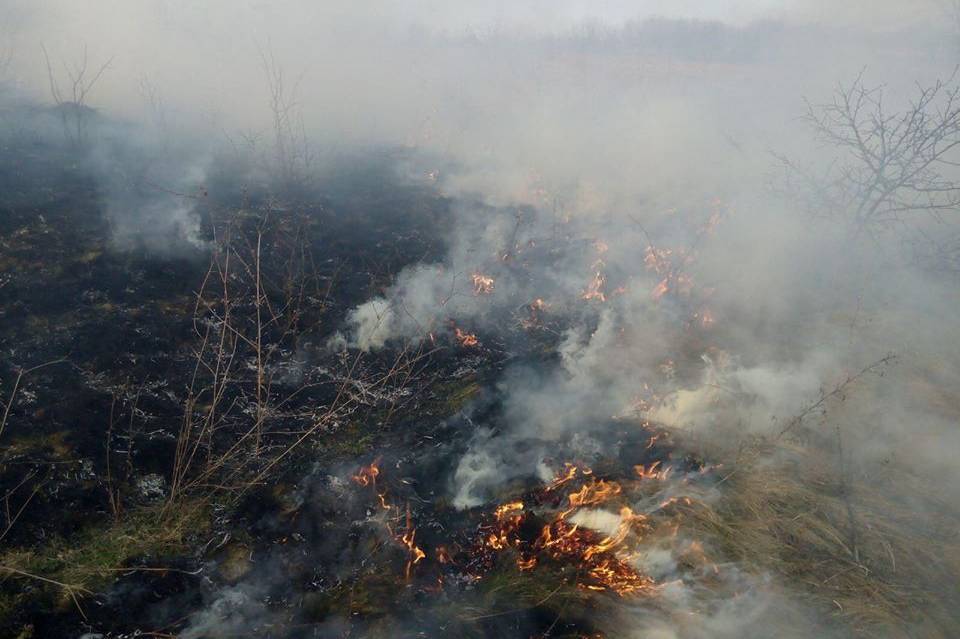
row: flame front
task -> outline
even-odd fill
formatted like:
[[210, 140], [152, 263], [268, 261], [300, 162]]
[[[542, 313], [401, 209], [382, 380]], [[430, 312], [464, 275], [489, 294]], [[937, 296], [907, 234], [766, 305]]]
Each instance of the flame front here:
[[[524, 497], [497, 505], [485, 518], [477, 530], [478, 535], [467, 547], [455, 542], [458, 553], [456, 560], [447, 545], [436, 545], [429, 555], [428, 575], [443, 565], [448, 570], [469, 569], [468, 578], [479, 579], [497, 563], [496, 558], [508, 554], [520, 572], [559, 569], [561, 574], [574, 576], [576, 587], [595, 592], [606, 592], [624, 596], [656, 592], [660, 586], [653, 579], [636, 568], [635, 563], [641, 555], [640, 545], [667, 539], [676, 539], [684, 511], [696, 504], [687, 496], [674, 496], [661, 501], [646, 514], [637, 512], [623, 502], [636, 491], [650, 482], [667, 480], [675, 469], [659, 461], [633, 466], [633, 473], [617, 480], [596, 476], [591, 468], [581, 463], [566, 462], [552, 480]], [[352, 476], [357, 485], [372, 487], [387, 513], [379, 518], [405, 554], [403, 574], [407, 581], [413, 579], [416, 567], [428, 558], [428, 554], [417, 542], [417, 531], [408, 502], [404, 510], [387, 502], [385, 491], [375, 485], [380, 473], [379, 459]], [[691, 545], [683, 555], [699, 564], [709, 565], [701, 547]], [[444, 578], [431, 576], [431, 588], [442, 588]], [[647, 448], [654, 445], [660, 435], [651, 435]]]
[[[544, 562], [571, 563], [579, 567], [580, 587], [595, 591], [611, 591], [622, 596], [650, 589], [654, 586], [654, 581], [631, 566], [632, 553], [626, 548], [626, 541], [632, 537], [638, 538], [648, 529], [647, 518], [623, 505], [619, 510], [619, 522], [615, 531], [606, 535], [572, 522], [571, 517], [580, 510], [609, 502], [623, 493], [621, 483], [594, 478], [591, 468], [568, 462], [558, 476], [541, 490], [540, 499], [550, 499], [551, 494], [568, 483], [580, 480], [586, 482], [565, 496], [566, 507], [553, 515], [553, 519], [541, 527], [539, 535], [532, 540], [524, 539], [521, 530], [526, 522], [537, 516], [521, 501], [508, 502], [497, 507], [493, 512], [494, 521], [484, 533], [482, 545], [491, 551], [501, 552], [509, 549], [516, 553], [516, 567], [522, 571], [532, 570]], [[644, 470], [646, 475], [666, 476], [654, 465]]]

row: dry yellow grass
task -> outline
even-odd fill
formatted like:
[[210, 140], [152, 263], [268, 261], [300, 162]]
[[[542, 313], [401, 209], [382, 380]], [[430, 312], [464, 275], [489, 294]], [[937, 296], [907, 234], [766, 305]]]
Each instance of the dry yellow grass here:
[[960, 538], [956, 508], [938, 497], [931, 487], [905, 470], [887, 466], [865, 477], [841, 479], [835, 451], [814, 447], [779, 445], [757, 440], [726, 468], [735, 468], [720, 485], [722, 495], [716, 502], [691, 509], [686, 523], [713, 546], [719, 554], [746, 567], [778, 576], [786, 587], [796, 591], [806, 605], [858, 636], [953, 638], [960, 626]]

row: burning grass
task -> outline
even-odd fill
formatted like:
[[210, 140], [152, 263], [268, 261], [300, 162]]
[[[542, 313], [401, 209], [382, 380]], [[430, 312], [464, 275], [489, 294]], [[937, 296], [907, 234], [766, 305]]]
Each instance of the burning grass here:
[[[572, 636], [617, 636], [617, 615], [600, 612], [619, 600], [670, 624], [683, 636], [684, 628], [710, 623], [717, 602], [776, 596], [775, 615], [782, 615], [784, 636], [800, 636], [812, 626], [841, 636], [952, 637], [960, 599], [952, 588], [960, 563], [957, 522], [946, 502], [936, 499], [918, 478], [892, 465], [853, 477], [838, 474], [837, 452], [824, 443], [800, 445], [757, 438], [733, 455], [715, 449], [710, 455], [726, 463], [707, 467], [683, 465], [677, 453], [639, 463], [603, 461], [594, 469], [577, 462], [556, 467], [554, 479], [532, 490], [517, 484], [501, 501], [460, 517], [476, 521], [472, 541], [456, 534], [417, 536], [417, 559], [410, 555], [406, 537], [426, 513], [390, 506], [384, 476], [376, 464], [360, 468], [353, 479], [363, 491], [372, 488], [389, 510], [396, 510], [394, 581], [439, 599], [422, 614], [439, 615], [465, 636], [489, 636], [491, 626], [509, 619], [540, 620], [537, 629], [556, 626], [573, 630]], [[684, 450], [686, 432], [651, 433], [651, 441]], [[677, 608], [677, 592], [686, 592], [686, 604]], [[667, 556], [671, 569], [657, 573]], [[744, 589], [765, 591], [744, 597]]]
[[[356, 469], [350, 476], [360, 494], [366, 496], [369, 522], [383, 524], [395, 583], [403, 583], [417, 592], [457, 603], [457, 611], [449, 615], [475, 629], [503, 621], [532, 623], [533, 633], [556, 627], [592, 634], [598, 629], [597, 608], [616, 607], [615, 601], [630, 601], [631, 605], [658, 606], [661, 588], [670, 586], [643, 572], [644, 550], [654, 544], [676, 551], [692, 572], [701, 571], [708, 562], [702, 550], [677, 537], [678, 507], [692, 502], [685, 496], [662, 493], [668, 479], [675, 471], [682, 483], [689, 476], [707, 477], [705, 469], [685, 458], [672, 459], [667, 449], [654, 443], [667, 437], [648, 433], [637, 423], [630, 424], [637, 444], [626, 459], [601, 459], [596, 470], [579, 461], [556, 466], [554, 479], [535, 487], [519, 482], [506, 496], [508, 500], [445, 518], [443, 513], [410, 501], [393, 491], [408, 482], [391, 477], [393, 464], [377, 459]], [[434, 606], [418, 607], [418, 611], [433, 616]], [[438, 516], [447, 523], [431, 526]]]

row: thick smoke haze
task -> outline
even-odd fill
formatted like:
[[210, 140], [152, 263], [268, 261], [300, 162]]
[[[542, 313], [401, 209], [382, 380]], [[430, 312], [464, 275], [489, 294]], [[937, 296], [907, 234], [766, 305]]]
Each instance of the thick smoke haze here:
[[[801, 84], [804, 80], [832, 84], [820, 71], [828, 63], [837, 75], [872, 63], [885, 71], [896, 58], [920, 56], [928, 66], [931, 52], [948, 45], [926, 28], [944, 28], [947, 8], [937, 3], [849, 3], [826, 10], [826, 3], [720, 2], [678, 3], [505, 3], [379, 3], [365, 8], [339, 2], [195, 3], [138, 0], [133, 2], [5, 2], [2, 35], [14, 58], [6, 73], [36, 95], [46, 93], [46, 72], [39, 46], [44, 43], [55, 60], [74, 61], [86, 45], [92, 61], [112, 59], [111, 70], [97, 87], [96, 102], [116, 113], [143, 116], [140, 81], [147, 78], [159, 92], [173, 121], [215, 117], [220, 127], [262, 127], [267, 123], [260, 51], [271, 49], [291, 82], [298, 77], [299, 101], [310, 129], [335, 140], [402, 141], [435, 128], [459, 138], [462, 126], [486, 134], [512, 135], [511, 128], [531, 126], [529, 122], [511, 122], [519, 114], [538, 116], [559, 98], [563, 108], [574, 98], [602, 105], [594, 117], [611, 124], [609, 109], [634, 100], [650, 80], [666, 73], [676, 79], [679, 62], [720, 63], [749, 62], [747, 69], [726, 69], [730, 77], [716, 77], [724, 85], [736, 84], [738, 75], [768, 101], [774, 97], [773, 87], [758, 87], [754, 68], [778, 65], [777, 77], [804, 92], [817, 88]], [[609, 60], [611, 43], [624, 38], [681, 60], [633, 60], [620, 54]], [[706, 22], [689, 29], [643, 27], [643, 20], [656, 17], [720, 20], [731, 27], [720, 30]], [[618, 122], [613, 131], [629, 130], [629, 122]], [[506, 128], [489, 120], [506, 117]], [[613, 91], [621, 100], [602, 100]], [[541, 120], [540, 130], [553, 130]]]
[[[843, 159], [841, 151], [815, 136], [802, 114], [857, 78], [880, 87], [890, 111], [908, 107], [920, 87], [951, 78], [960, 57], [960, 15], [950, 2], [853, 2], [745, 0], [738, 2], [391, 2], [362, 5], [347, 2], [2, 1], [5, 101], [49, 102], [45, 46], [57, 77], [86, 50], [92, 68], [111, 62], [86, 101], [110, 122], [94, 128], [90, 165], [102, 175], [116, 247], [164, 253], [205, 251], [190, 201], [169, 193], [201, 193], [224, 156], [275, 154], [269, 91], [279, 69], [297, 143], [310, 150], [305, 176], [358, 149], [406, 149], [401, 174], [451, 197], [452, 223], [443, 259], [405, 268], [379, 293], [348, 311], [324, 348], [372, 352], [397, 344], [420, 344], [463, 327], [484, 339], [532, 317], [566, 319], [551, 367], [508, 366], [500, 383], [505, 413], [503, 430], [477, 428], [447, 488], [453, 506], [466, 510], [491, 501], [510, 480], [552, 477], [549, 457], [560, 444], [584, 459], [603, 446], [611, 418], [643, 417], [725, 450], [752, 436], [776, 434], [805, 407], [870, 363], [895, 353], [899, 362], [882, 378], [871, 378], [846, 401], [829, 402], [828, 428], [842, 423], [851, 461], [864, 469], [895, 459], [949, 491], [960, 488], [958, 414], [945, 389], [960, 387], [960, 305], [952, 273], [933, 272], [906, 254], [900, 232], [865, 236], [840, 217], [812, 216], [785, 180], [782, 158], [824, 169]], [[734, 572], [726, 591], [747, 593], [724, 603], [698, 591], [677, 591], [666, 612], [622, 611], [637, 638], [774, 636], [778, 627], [816, 631], [821, 621], [790, 598], [786, 585]], [[220, 624], [218, 610], [243, 601], [257, 588], [240, 585], [226, 593], [188, 636], [226, 636], [238, 627]], [[669, 581], [681, 573], [675, 556], [651, 549], [642, 568]], [[152, 160], [139, 167], [114, 140], [129, 125]], [[579, 523], [598, 530], [617, 528], [618, 515], [599, 510]], [[956, 221], [920, 222], [935, 234], [955, 232]], [[474, 275], [493, 278], [489, 291], [476, 283]], [[13, 107], [2, 114], [9, 123], [20, 117]], [[148, 181], [160, 191], [131, 187]]]

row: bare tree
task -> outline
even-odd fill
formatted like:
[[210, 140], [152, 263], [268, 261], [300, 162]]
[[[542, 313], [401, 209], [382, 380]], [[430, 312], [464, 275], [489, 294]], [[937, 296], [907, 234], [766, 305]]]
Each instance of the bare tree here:
[[303, 178], [312, 161], [312, 157], [297, 96], [302, 75], [293, 84], [289, 85], [283, 69], [274, 56], [272, 48], [260, 49], [260, 55], [270, 95], [270, 107], [272, 119], [275, 158], [280, 177], [284, 182], [295, 183]]
[[87, 142], [89, 114], [91, 110], [87, 103], [88, 96], [112, 62], [112, 57], [95, 69], [90, 66], [87, 45], [83, 46], [81, 55], [78, 60], [70, 64], [61, 61], [66, 80], [63, 87], [58, 79], [45, 46], [41, 45], [47, 71], [50, 93], [62, 121], [65, 135], [69, 143], [74, 146], [82, 146]]
[[[928, 86], [917, 85], [917, 94], [900, 109], [891, 109], [886, 102], [883, 87], [866, 87], [862, 72], [851, 84], [838, 86], [831, 102], [808, 105], [804, 118], [819, 139], [837, 152], [834, 162], [818, 174], [783, 157], [779, 157], [793, 177], [799, 177], [807, 190], [807, 201], [815, 211], [844, 216], [855, 232], [874, 235], [889, 229], [907, 231], [901, 238], [913, 244], [937, 242], [940, 258], [951, 246], [942, 245], [942, 238], [954, 230], [958, 219], [955, 214], [960, 206], [960, 182], [957, 178], [960, 159], [960, 89], [953, 76]], [[936, 237], [929, 231], [936, 226]]]

